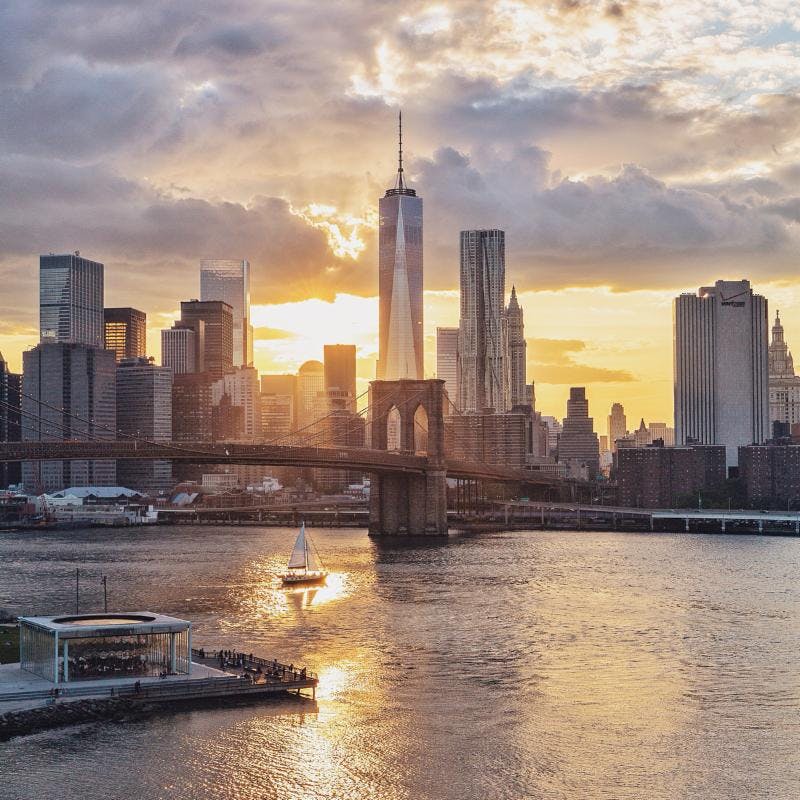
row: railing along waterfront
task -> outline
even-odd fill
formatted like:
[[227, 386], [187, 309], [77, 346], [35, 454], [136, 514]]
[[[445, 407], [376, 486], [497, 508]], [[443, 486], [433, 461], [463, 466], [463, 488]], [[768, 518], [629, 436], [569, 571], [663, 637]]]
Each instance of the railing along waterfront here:
[[220, 662], [220, 653], [231, 652], [231, 657], [222, 656], [223, 666], [218, 667], [224, 670], [226, 666], [244, 669], [251, 667], [262, 667], [262, 674], [268, 677], [277, 678], [278, 673], [282, 675], [284, 680], [288, 676], [294, 676], [293, 680], [318, 680], [317, 675], [306, 667], [298, 668], [293, 664], [287, 665], [277, 661], [262, 658], [253, 654], [248, 654], [236, 651], [215, 650], [210, 652], [203, 649], [193, 648], [191, 652], [193, 663], [204, 663], [210, 666]]

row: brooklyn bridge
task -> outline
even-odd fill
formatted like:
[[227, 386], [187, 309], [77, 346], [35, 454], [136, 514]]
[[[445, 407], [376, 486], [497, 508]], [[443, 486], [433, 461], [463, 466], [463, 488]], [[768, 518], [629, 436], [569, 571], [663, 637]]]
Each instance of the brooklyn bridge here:
[[[448, 401], [442, 380], [373, 381], [371, 385], [367, 420], [371, 448], [354, 448], [324, 444], [259, 444], [151, 441], [136, 437], [114, 440], [106, 434], [90, 438], [0, 443], [0, 461], [27, 461], [113, 459], [147, 459], [200, 464], [306, 467], [359, 471], [371, 474], [369, 529], [371, 534], [443, 535], [447, 533], [447, 477], [463, 481], [516, 485], [519, 493], [536, 494], [546, 490], [553, 499], [568, 499], [575, 494], [576, 483], [545, 472], [467, 461], [449, 457], [445, 451], [445, 411]], [[394, 441], [390, 440], [390, 420], [394, 420]], [[424, 421], [424, 437], [420, 437], [420, 416]]]

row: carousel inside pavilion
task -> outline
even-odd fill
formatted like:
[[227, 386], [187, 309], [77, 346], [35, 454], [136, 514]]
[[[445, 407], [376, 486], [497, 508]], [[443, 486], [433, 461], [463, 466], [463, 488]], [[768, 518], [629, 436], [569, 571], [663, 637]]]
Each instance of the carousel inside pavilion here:
[[94, 614], [48, 617], [20, 617], [20, 665], [22, 669], [55, 683], [100, 679], [157, 677], [167, 675], [189, 675], [191, 671], [191, 622], [149, 612], [118, 614]]

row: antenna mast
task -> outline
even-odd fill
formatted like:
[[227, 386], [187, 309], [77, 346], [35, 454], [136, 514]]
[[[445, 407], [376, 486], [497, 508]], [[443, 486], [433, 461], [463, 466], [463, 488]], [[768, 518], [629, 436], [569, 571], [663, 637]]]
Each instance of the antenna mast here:
[[398, 161], [398, 189], [404, 189], [403, 169], [402, 158], [402, 109], [399, 112], [399, 138]]

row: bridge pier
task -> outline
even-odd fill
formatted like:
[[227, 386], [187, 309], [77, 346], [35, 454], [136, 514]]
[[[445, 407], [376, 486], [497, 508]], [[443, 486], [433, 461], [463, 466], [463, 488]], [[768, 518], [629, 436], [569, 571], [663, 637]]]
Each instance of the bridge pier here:
[[375, 474], [371, 475], [369, 530], [369, 535], [446, 535], [448, 531], [447, 516], [446, 475], [445, 470], [429, 470], [423, 475]]
[[423, 473], [381, 472], [371, 474], [369, 535], [446, 535], [448, 531], [446, 470], [444, 458], [444, 380], [398, 380], [394, 381], [375, 381], [370, 384], [371, 432], [372, 449], [389, 450], [389, 422], [393, 427], [393, 445], [401, 451], [427, 455], [427, 465]]

